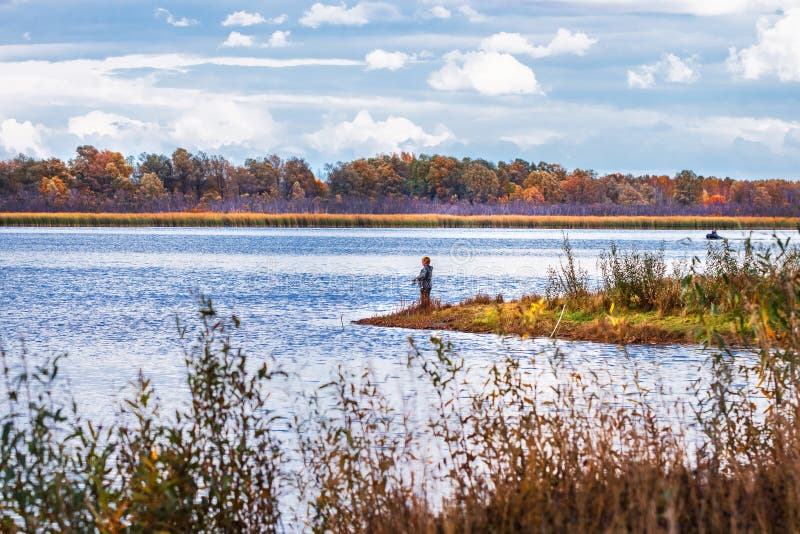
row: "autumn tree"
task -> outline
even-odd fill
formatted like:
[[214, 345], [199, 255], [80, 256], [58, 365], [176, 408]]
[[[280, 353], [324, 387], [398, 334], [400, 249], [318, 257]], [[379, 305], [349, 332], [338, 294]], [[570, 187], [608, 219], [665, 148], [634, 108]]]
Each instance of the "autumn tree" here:
[[531, 185], [525, 188], [510, 182], [510, 193], [500, 198], [501, 202], [509, 201], [523, 201], [523, 202], [540, 204], [545, 202], [544, 196], [542, 194], [536, 187]]
[[132, 192], [134, 188], [131, 178], [134, 170], [133, 166], [121, 153], [107, 150], [100, 150], [88, 144], [77, 148], [77, 156], [71, 163], [70, 170], [76, 181], [78, 187], [86, 191], [102, 196], [111, 197], [118, 191]]
[[406, 184], [407, 176], [400, 173], [407, 168], [403, 161], [395, 157], [385, 157], [377, 158], [373, 161], [378, 175], [378, 181], [379, 185], [378, 192], [380, 196], [387, 197], [398, 197], [406, 195], [408, 191]]
[[556, 203], [563, 201], [564, 195], [561, 183], [556, 176], [546, 171], [538, 170], [530, 173], [528, 177], [523, 183], [523, 189], [534, 187], [542, 194], [545, 202]]
[[511, 163], [499, 162], [497, 166], [497, 172], [498, 178], [501, 183], [508, 182], [521, 186], [530, 174], [536, 168], [524, 160], [517, 158]]
[[667, 175], [659, 175], [657, 176], [648, 176], [644, 178], [644, 181], [652, 187], [653, 193], [653, 201], [657, 204], [671, 203], [674, 199], [675, 195], [675, 181]]
[[561, 184], [565, 199], [568, 203], [585, 204], [594, 204], [604, 202], [605, 196], [599, 181], [595, 179], [592, 171], [588, 171], [576, 169]]
[[458, 162], [454, 158], [442, 156], [434, 156], [431, 160], [425, 180], [428, 186], [429, 194], [440, 200], [448, 200], [454, 197], [459, 198], [463, 185], [460, 180], [460, 175]]

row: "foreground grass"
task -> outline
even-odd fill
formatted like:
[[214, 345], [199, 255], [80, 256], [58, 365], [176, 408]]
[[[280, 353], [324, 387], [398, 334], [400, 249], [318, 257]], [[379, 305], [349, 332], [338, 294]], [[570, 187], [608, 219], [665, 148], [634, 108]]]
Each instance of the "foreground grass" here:
[[455, 305], [444, 304], [427, 309], [416, 306], [405, 308], [393, 313], [359, 320], [355, 324], [427, 330], [442, 330], [475, 333], [514, 335], [534, 338], [554, 336], [560, 339], [619, 344], [693, 344], [701, 341], [705, 332], [710, 328], [731, 343], [735, 338], [734, 318], [730, 315], [713, 315], [709, 313], [702, 317], [679, 312], [668, 315], [653, 311], [595, 309], [567, 305], [562, 316], [562, 304], [539, 302], [530, 298], [506, 302], [479, 296]]
[[[151, 382], [141, 375], [105, 427], [82, 418], [78, 407], [64, 398], [58, 360], [40, 363], [0, 350], [0, 524], [0, 532], [184, 532], [455, 533], [800, 532], [800, 298], [800, 253], [779, 240], [773, 248], [732, 257], [724, 250], [708, 262], [720, 276], [694, 272], [679, 285], [686, 308], [698, 310], [697, 324], [705, 322], [712, 307], [730, 315], [737, 339], [753, 341], [751, 350], [730, 350], [712, 323], [707, 335], [719, 343], [690, 387], [691, 402], [673, 399], [670, 381], [685, 382], [685, 375], [647, 379], [637, 358], [619, 350], [604, 369], [595, 367], [597, 354], [563, 355], [557, 347], [507, 354], [487, 368], [473, 369], [441, 337], [419, 346], [412, 341], [407, 360], [411, 389], [425, 388], [420, 396], [402, 390], [402, 407], [388, 397], [386, 377], [346, 361], [313, 392], [293, 396], [292, 413], [282, 418], [268, 392], [292, 390], [273, 360], [262, 356], [251, 360], [231, 342], [243, 338], [237, 316], [221, 316], [202, 295], [195, 327], [178, 323], [184, 350], [188, 399], [172, 413], [163, 413]], [[664, 311], [675, 308], [675, 285], [661, 274], [659, 255], [613, 252], [605, 260], [607, 297]], [[582, 302], [587, 313], [605, 308], [605, 302], [584, 292], [581, 272], [569, 260], [551, 279], [561, 285], [562, 301]], [[551, 307], [531, 298], [517, 311], [530, 322], [549, 320], [560, 301], [551, 297]], [[487, 323], [501, 325], [515, 304], [488, 300]], [[641, 276], [626, 276], [637, 264], [642, 272], [650, 268], [657, 285], [630, 286]], [[564, 312], [572, 323], [592, 318]]]
[[307, 213], [285, 214], [188, 212], [172, 213], [7, 213], [0, 213], [0, 226], [77, 227], [109, 226], [126, 227], [294, 227], [371, 228], [375, 227], [422, 228], [433, 227], [456, 228], [536, 228], [579, 229], [583, 228], [634, 229], [682, 229], [707, 230], [711, 228], [726, 229], [783, 229], [796, 228], [800, 222], [800, 218], [760, 217], [691, 217], [685, 216], [663, 217], [631, 216], [523, 216], [519, 215], [467, 216], [428, 214], [313, 214]]

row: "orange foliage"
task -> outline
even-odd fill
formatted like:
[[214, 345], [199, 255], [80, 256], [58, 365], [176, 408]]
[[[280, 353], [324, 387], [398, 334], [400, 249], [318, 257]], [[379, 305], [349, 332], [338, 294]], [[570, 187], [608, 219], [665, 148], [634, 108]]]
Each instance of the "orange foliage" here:
[[704, 194], [703, 199], [703, 204], [707, 206], [710, 205], [726, 205], [727, 201], [724, 195], [718, 194], [710, 195]]

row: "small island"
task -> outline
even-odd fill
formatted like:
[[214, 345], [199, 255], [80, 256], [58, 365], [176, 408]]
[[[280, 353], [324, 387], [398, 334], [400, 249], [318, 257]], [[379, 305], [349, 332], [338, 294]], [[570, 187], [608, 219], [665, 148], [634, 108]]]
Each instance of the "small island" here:
[[[763, 274], [777, 261], [788, 269], [798, 260], [797, 251], [787, 249], [777, 259], [767, 250], [756, 253], [748, 242], [742, 250], [734, 250], [726, 240], [720, 246], [708, 247], [705, 260], [668, 265], [662, 249], [655, 251], [619, 250], [613, 243], [609, 252], [602, 254], [598, 262], [600, 282], [592, 285], [588, 272], [575, 261], [568, 236], [564, 234], [562, 246], [563, 252], [557, 266], [549, 268], [544, 295], [531, 294], [508, 302], [501, 296], [480, 295], [457, 304], [445, 304], [435, 301], [429, 306], [413, 305], [388, 314], [357, 320], [356, 324], [389, 327], [553, 338], [625, 345], [634, 344], [690, 344], [722, 342], [729, 346], [748, 344], [749, 331], [736, 322], [747, 312], [744, 298], [733, 299], [732, 295], [746, 287], [770, 286], [770, 277]], [[758, 298], [758, 291], [754, 291], [746, 300]]]

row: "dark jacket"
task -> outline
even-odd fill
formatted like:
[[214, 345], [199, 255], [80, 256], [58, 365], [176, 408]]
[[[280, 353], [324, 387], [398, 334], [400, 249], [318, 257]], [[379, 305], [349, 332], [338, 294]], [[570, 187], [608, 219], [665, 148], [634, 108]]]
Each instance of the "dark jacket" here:
[[420, 289], [432, 289], [432, 266], [426, 264], [421, 270], [419, 276], [413, 280], [417, 283]]

